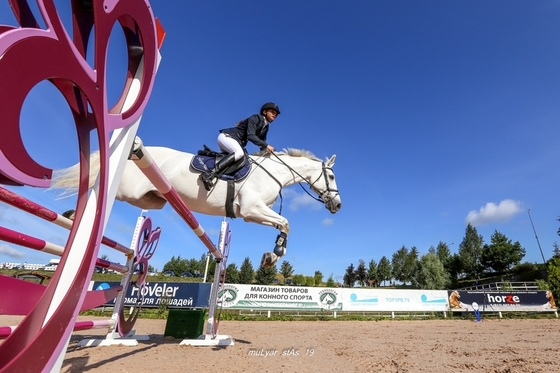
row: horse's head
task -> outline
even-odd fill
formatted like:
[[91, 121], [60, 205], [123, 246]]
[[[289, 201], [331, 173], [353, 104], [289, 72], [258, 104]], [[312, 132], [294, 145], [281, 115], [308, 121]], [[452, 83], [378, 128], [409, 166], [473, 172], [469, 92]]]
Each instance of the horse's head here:
[[332, 169], [336, 156], [335, 154], [331, 158], [323, 162], [320, 173], [315, 179], [310, 182], [311, 187], [319, 196], [321, 200], [325, 203], [325, 207], [333, 214], [340, 210], [341, 206], [341, 199], [337, 187], [334, 173]]

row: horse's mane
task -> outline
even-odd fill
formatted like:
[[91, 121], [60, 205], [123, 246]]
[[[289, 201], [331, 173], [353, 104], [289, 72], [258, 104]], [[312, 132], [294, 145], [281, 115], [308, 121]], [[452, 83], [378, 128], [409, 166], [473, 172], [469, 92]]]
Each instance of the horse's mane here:
[[[285, 155], [295, 157], [305, 157], [310, 159], [313, 160], [321, 162], [322, 161], [311, 152], [307, 150], [291, 148], [286, 148], [281, 151], [277, 152], [275, 152], [276, 155], [281, 156]], [[267, 150], [262, 150], [252, 154], [252, 155], [257, 156], [270, 156], [270, 152], [269, 154]]]

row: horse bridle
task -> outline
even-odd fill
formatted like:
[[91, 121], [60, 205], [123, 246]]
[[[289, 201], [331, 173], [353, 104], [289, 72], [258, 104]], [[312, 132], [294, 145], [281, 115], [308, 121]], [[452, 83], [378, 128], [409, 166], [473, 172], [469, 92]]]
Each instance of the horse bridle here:
[[[330, 210], [331, 204], [334, 199], [339, 193], [337, 189], [331, 189], [330, 186], [326, 170], [332, 170], [332, 168], [326, 166], [324, 161], [322, 161], [322, 171], [315, 181], [311, 182], [307, 181], [304, 177], [283, 161], [279, 156], [274, 153], [270, 153], [273, 155], [284, 165], [293, 173], [297, 175], [309, 185], [310, 189], [314, 191], [320, 197], [318, 198], [309, 193], [300, 183], [298, 183], [307, 194], [312, 198], [326, 205]], [[326, 190], [322, 191], [314, 185], [323, 176], [326, 186]], [[332, 196], [331, 195], [332, 193], [336, 193]]]
[[[322, 161], [322, 170], [321, 175], [319, 175], [317, 179], [312, 183], [307, 182], [311, 189], [315, 191], [319, 195], [319, 199], [315, 199], [323, 203], [328, 207], [329, 207], [335, 197], [339, 195], [339, 191], [336, 189], [330, 189], [329, 178], [326, 171], [327, 169], [334, 173], [331, 167], [327, 167], [324, 161]], [[322, 192], [317, 188], [314, 187], [314, 185], [321, 177], [322, 175], [327, 189]]]

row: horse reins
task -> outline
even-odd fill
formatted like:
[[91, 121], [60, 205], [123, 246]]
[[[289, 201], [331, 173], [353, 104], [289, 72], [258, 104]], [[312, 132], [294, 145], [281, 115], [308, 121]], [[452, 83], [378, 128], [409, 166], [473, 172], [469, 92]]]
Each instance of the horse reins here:
[[[322, 161], [322, 171], [315, 181], [311, 182], [307, 181], [304, 177], [295, 170], [281, 159], [278, 155], [273, 152], [272, 155], [281, 163], [289, 169], [292, 173], [297, 175], [309, 185], [310, 189], [314, 190], [319, 196], [319, 199], [307, 191], [303, 186], [301, 182], [298, 183], [303, 190], [313, 199], [324, 204], [326, 204], [334, 198], [333, 196], [327, 200], [324, 196], [329, 193], [335, 192], [338, 196], [338, 190], [329, 188], [330, 186], [327, 175], [326, 170], [333, 170], [329, 167], [326, 167], [325, 162]], [[321, 177], [323, 176], [326, 186], [326, 190], [321, 192], [319, 189], [314, 186]], [[269, 175], [282, 187], [281, 183], [267, 170], [258, 163], [254, 162], [258, 165]], [[280, 192], [280, 197], [282, 201], [281, 191]], [[280, 207], [281, 212], [282, 207]]]

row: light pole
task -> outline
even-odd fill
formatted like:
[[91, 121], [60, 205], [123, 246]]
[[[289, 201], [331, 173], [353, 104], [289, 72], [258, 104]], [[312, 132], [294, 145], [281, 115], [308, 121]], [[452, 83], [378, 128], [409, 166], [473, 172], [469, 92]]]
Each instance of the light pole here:
[[534, 231], [536, 240], [541, 254], [543, 260], [543, 264], [546, 264], [546, 261], [543, 253], [542, 250], [537, 234], [530, 214], [530, 209], [528, 209], [528, 213], [529, 217], [533, 230]]

